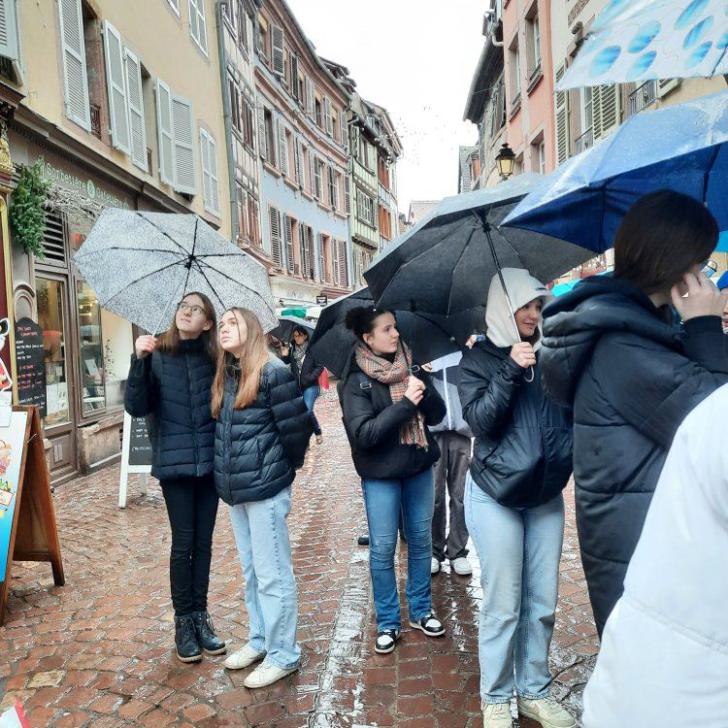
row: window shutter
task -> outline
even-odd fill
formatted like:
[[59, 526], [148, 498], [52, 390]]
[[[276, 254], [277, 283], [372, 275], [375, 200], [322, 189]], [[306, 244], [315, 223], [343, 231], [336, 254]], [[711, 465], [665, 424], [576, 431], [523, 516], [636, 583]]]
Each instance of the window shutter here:
[[278, 267], [282, 269], [281, 225], [280, 212], [275, 208], [269, 207], [271, 242], [271, 256]]
[[661, 98], [667, 95], [675, 89], [679, 87], [681, 82], [679, 78], [672, 78], [668, 79], [657, 80], [657, 95]]
[[309, 226], [307, 229], [307, 239], [306, 239], [308, 267], [305, 273], [308, 278], [312, 280], [315, 278], [314, 247], [313, 229]]
[[345, 150], [349, 151], [349, 142], [347, 130], [346, 113], [345, 111], [340, 114], [339, 120], [341, 128], [341, 143]]
[[345, 210], [348, 215], [351, 211], [351, 199], [350, 180], [348, 174], [345, 177]]
[[214, 214], [219, 214], [219, 197], [217, 167], [216, 144], [214, 140], [204, 129], [200, 129], [200, 137], [203, 174], [203, 190], [205, 209]]
[[324, 101], [325, 132], [330, 136], [334, 135], [333, 134], [333, 124], [331, 110], [332, 110], [330, 98], [326, 97], [325, 96]]
[[170, 88], [158, 78], [156, 84], [157, 117], [159, 138], [159, 168], [161, 181], [168, 184], [174, 184], [174, 147], [172, 113], [172, 96]]
[[296, 138], [294, 147], [295, 151], [295, 174], [296, 182], [302, 187], [304, 186], [302, 158], [301, 142], [299, 138]]
[[259, 152], [260, 156], [266, 159], [268, 158], [267, 145], [267, 141], [265, 125], [265, 116], [263, 104], [259, 102], [257, 105], [257, 115], [258, 137]]
[[318, 246], [318, 264], [319, 282], [326, 282], [325, 252], [325, 246], [323, 237], [322, 233], [317, 236]]
[[352, 131], [351, 146], [351, 153], [354, 159], [358, 159], [360, 154], [360, 145], [359, 141], [360, 133], [358, 127], [354, 126]]
[[62, 45], [66, 112], [70, 119], [90, 132], [90, 109], [85, 48], [80, 0], [59, 0], [60, 33]]
[[194, 157], [194, 126], [192, 104], [186, 99], [173, 94], [172, 99], [172, 109], [174, 152], [174, 188], [179, 192], [187, 194], [195, 194], [197, 190]]
[[206, 211], [209, 207], [209, 202], [211, 198], [210, 185], [209, 158], [209, 150], [207, 136], [206, 132], [202, 129], [200, 129], [201, 162], [203, 181], [203, 196], [204, 204]]
[[292, 53], [290, 55], [290, 70], [291, 80], [290, 78], [292, 96], [298, 100], [298, 78], [298, 58], [296, 54]]
[[283, 216], [284, 224], [284, 229], [286, 253], [286, 270], [290, 273], [294, 273], [294, 262], [293, 239], [293, 232], [292, 227], [293, 223], [292, 218], [286, 215]]
[[125, 48], [125, 64], [130, 136], [131, 157], [133, 164], [146, 172], [148, 171], [146, 133], [143, 103], [141, 72], [141, 66], [137, 57], [129, 50]]
[[[569, 158], [570, 154], [569, 123], [569, 95], [568, 91], [558, 91], [555, 95], [556, 141], [557, 164], [561, 164]], [[565, 67], [561, 66], [556, 73], [556, 81], [558, 84], [565, 72]], [[500, 99], [496, 99], [496, 103], [500, 103]]]
[[338, 241], [339, 251], [339, 284], [344, 287], [348, 287], [348, 271], [347, 260], [346, 241], [343, 240]]
[[279, 162], [279, 167], [284, 176], [288, 176], [289, 170], [288, 150], [284, 123], [280, 120], [278, 120], [278, 132], [279, 152], [278, 156]]
[[339, 248], [338, 241], [332, 238], [331, 242], [332, 250], [333, 274], [333, 284], [338, 285], [340, 281], [340, 273]]
[[600, 99], [602, 128], [601, 136], [604, 137], [613, 131], [619, 125], [620, 121], [619, 89], [618, 85], [601, 86], [601, 101]]
[[19, 56], [18, 49], [18, 36], [16, 14], [16, 0], [0, 0], [0, 55], [11, 60], [18, 60]]
[[108, 21], [104, 21], [103, 26], [107, 83], [111, 128], [112, 146], [130, 156], [131, 151], [130, 146], [129, 121], [124, 66], [124, 58], [122, 42], [120, 34]]
[[311, 80], [307, 76], [305, 79], [305, 91], [306, 95], [305, 104], [305, 108], [306, 112], [309, 117], [313, 117], [314, 113], [314, 98], [315, 94], [314, 90], [314, 86]]
[[272, 68], [274, 73], [282, 77], [285, 72], [284, 45], [284, 38], [283, 29], [279, 26], [273, 25], [271, 34], [272, 42]]

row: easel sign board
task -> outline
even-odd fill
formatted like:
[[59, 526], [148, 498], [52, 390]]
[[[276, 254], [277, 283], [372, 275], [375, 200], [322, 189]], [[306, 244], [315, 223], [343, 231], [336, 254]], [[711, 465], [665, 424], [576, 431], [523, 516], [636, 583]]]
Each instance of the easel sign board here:
[[141, 484], [142, 488], [142, 494], [146, 494], [147, 484], [147, 475], [151, 473], [152, 457], [152, 448], [145, 418], [132, 417], [125, 412], [123, 431], [122, 458], [120, 471], [119, 494], [119, 508], [125, 508], [127, 502], [128, 474], [142, 474]]
[[9, 424], [0, 425], [0, 626], [3, 622], [13, 561], [51, 561], [55, 585], [64, 585], [64, 578], [48, 469], [45, 457], [38, 407], [12, 407]]

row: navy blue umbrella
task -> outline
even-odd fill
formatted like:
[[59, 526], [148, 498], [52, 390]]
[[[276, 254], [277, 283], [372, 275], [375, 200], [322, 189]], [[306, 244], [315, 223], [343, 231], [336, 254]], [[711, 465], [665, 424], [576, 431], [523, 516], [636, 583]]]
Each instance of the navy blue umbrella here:
[[705, 203], [716, 218], [721, 231], [728, 231], [728, 90], [657, 111], [641, 113], [631, 118], [604, 141], [565, 163], [549, 176], [546, 183], [524, 198], [503, 221], [503, 226], [531, 230], [577, 244], [599, 254], [610, 248], [622, 219], [632, 204], [645, 194], [664, 188], [689, 195]]

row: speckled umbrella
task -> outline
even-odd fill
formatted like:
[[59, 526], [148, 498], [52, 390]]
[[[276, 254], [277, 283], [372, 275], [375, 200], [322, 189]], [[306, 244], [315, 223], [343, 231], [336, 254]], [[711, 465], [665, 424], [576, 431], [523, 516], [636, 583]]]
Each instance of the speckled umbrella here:
[[75, 265], [95, 291], [100, 305], [152, 333], [158, 333], [168, 328], [174, 315], [176, 304], [188, 293], [194, 291], [206, 294], [212, 302], [218, 315], [233, 305], [249, 309], [257, 315], [266, 331], [273, 329], [278, 323], [275, 313], [275, 302], [270, 289], [267, 272], [263, 266], [239, 249], [195, 215], [158, 213], [108, 208], [102, 213], [84, 244], [74, 256]]

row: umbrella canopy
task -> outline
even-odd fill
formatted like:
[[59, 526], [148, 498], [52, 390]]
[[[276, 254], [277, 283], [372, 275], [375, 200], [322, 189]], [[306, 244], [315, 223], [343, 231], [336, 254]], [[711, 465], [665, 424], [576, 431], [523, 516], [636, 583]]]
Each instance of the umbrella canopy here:
[[296, 316], [281, 316], [277, 327], [269, 333], [282, 341], [287, 342], [291, 340], [294, 329], [304, 329], [309, 335], [309, 339], [312, 336], [316, 325], [315, 323]]
[[728, 253], [728, 231], [723, 231], [720, 235], [716, 252]]
[[567, 162], [548, 176], [546, 184], [520, 202], [505, 220], [503, 224], [554, 236], [583, 246], [600, 254], [611, 247], [618, 227], [630, 206], [644, 194], [666, 188], [689, 195], [705, 203], [717, 219], [720, 230], [728, 230], [728, 90], [660, 110], [634, 116], [602, 142]]
[[[347, 312], [356, 307], [373, 305], [373, 298], [368, 288], [364, 288], [347, 296], [337, 299], [323, 308], [309, 346], [309, 351], [317, 361], [339, 377], [347, 371], [357, 339], [351, 331], [346, 328], [345, 323]], [[459, 350], [459, 344], [442, 326], [444, 322], [436, 317], [408, 311], [395, 311], [397, 326], [403, 340], [411, 347], [414, 362], [422, 364]]]
[[195, 215], [156, 213], [108, 208], [102, 213], [88, 237], [74, 257], [75, 265], [94, 290], [101, 305], [154, 334], [169, 327], [175, 313], [175, 306], [187, 293], [195, 291], [207, 294], [219, 315], [229, 307], [236, 306], [250, 309], [259, 317], [265, 331], [276, 327], [275, 306], [265, 268], [232, 244]]
[[557, 86], [557, 90], [655, 79], [665, 79], [714, 76], [728, 73], [728, 12], [725, 0], [611, 0], [595, 22], [575, 61]]
[[500, 228], [500, 223], [513, 206], [529, 192], [539, 189], [545, 179], [538, 175], [523, 174], [496, 186], [445, 199], [425, 218], [375, 261], [364, 274], [378, 305], [398, 309], [402, 308], [447, 316], [465, 316], [470, 324], [483, 322], [488, 287], [499, 266], [527, 269], [537, 278], [547, 283], [594, 255], [575, 245], [539, 234]]

